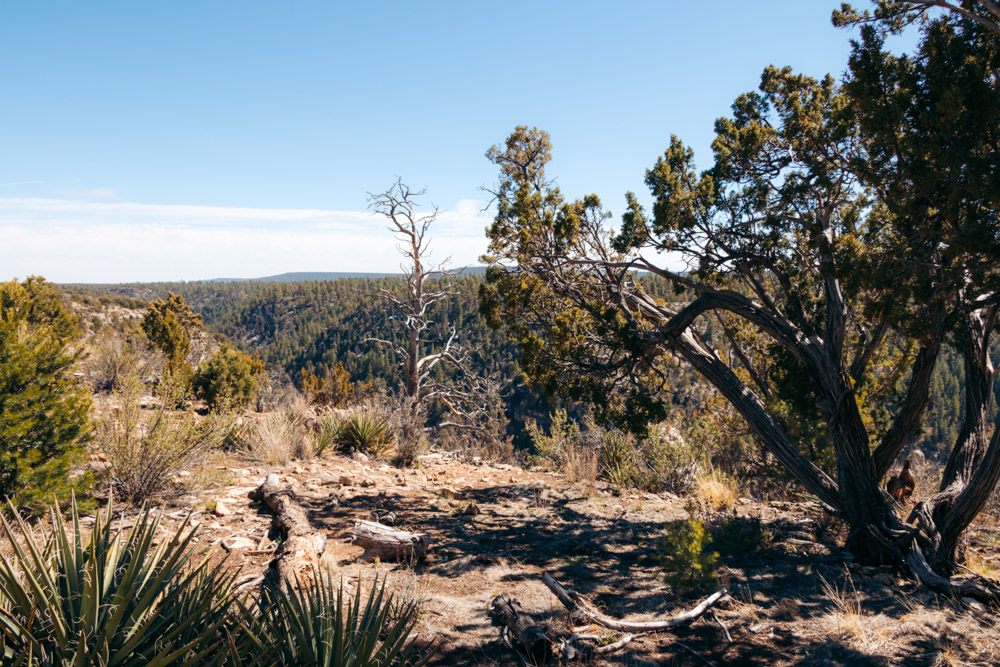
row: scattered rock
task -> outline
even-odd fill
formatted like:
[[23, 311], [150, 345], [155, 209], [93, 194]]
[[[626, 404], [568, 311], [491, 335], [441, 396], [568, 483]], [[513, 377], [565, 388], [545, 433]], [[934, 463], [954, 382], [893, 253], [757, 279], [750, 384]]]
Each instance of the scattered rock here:
[[221, 546], [228, 552], [239, 549], [254, 549], [256, 546], [256, 542], [246, 537], [226, 537], [221, 542]]
[[461, 499], [461, 493], [453, 488], [451, 487], [443, 487], [437, 492], [443, 497], [449, 499]]
[[351, 456], [352, 460], [361, 463], [366, 463], [369, 461], [369, 457], [365, 454], [361, 452], [354, 452]]
[[340, 475], [338, 482], [343, 486], [354, 486], [354, 481], [352, 477], [347, 475]]
[[463, 512], [463, 516], [478, 516], [481, 512], [476, 503], [470, 503]]
[[368, 478], [361, 482], [360, 486], [367, 488], [376, 486], [376, 482], [372, 479]]
[[216, 516], [223, 517], [227, 516], [232, 515], [233, 511], [221, 500], [216, 500], [215, 504], [214, 513]]

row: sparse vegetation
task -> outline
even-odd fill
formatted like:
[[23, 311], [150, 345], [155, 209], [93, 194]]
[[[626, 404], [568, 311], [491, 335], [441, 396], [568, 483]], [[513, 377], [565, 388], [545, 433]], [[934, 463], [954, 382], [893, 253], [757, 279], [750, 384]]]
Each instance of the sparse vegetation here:
[[693, 507], [688, 518], [669, 522], [666, 527], [666, 534], [662, 540], [658, 556], [665, 580], [669, 583], [676, 594], [688, 591], [700, 591], [715, 580], [715, 572], [718, 565], [718, 553], [711, 549], [712, 538], [701, 521], [693, 517]]
[[711, 510], [720, 511], [730, 510], [734, 508], [740, 496], [740, 487], [736, 480], [717, 469], [710, 469], [697, 476], [694, 487], [694, 496], [700, 504]]
[[300, 420], [291, 410], [267, 414], [261, 419], [254, 420], [251, 427], [236, 434], [244, 448], [243, 452], [254, 460], [267, 464], [284, 465], [295, 459], [310, 458], [314, 452], [311, 439]]
[[203, 460], [213, 451], [221, 446], [231, 428], [220, 418], [213, 416], [201, 419], [190, 413], [177, 413], [170, 408], [177, 403], [177, 387], [166, 382], [162, 385], [158, 404], [152, 411], [144, 412], [141, 408], [142, 383], [138, 377], [131, 375], [123, 379], [123, 388], [111, 396], [110, 407], [98, 423], [98, 445], [106, 454], [111, 465], [110, 476], [112, 487], [117, 496], [129, 503], [140, 504], [162, 495], [168, 490], [172, 477], [177, 473]]

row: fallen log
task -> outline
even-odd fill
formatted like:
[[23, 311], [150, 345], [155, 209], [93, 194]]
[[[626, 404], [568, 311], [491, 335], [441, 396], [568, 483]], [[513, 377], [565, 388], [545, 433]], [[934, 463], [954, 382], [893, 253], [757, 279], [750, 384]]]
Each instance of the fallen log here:
[[425, 533], [414, 533], [383, 525], [372, 521], [358, 520], [355, 524], [352, 543], [365, 549], [360, 558], [370, 561], [376, 557], [384, 561], [389, 560], [410, 561], [424, 559], [430, 546], [430, 536]]
[[297, 572], [300, 568], [317, 566], [319, 556], [324, 550], [326, 539], [324, 534], [316, 532], [311, 525], [305, 512], [296, 500], [296, 494], [289, 488], [283, 489], [278, 486], [278, 476], [270, 473], [259, 488], [250, 492], [249, 498], [264, 503], [274, 514], [271, 525], [280, 532], [284, 538], [274, 553], [275, 557], [271, 562], [278, 587], [283, 591], [287, 591], [288, 583], [296, 578]]
[[493, 599], [487, 614], [493, 623], [501, 628], [502, 634], [515, 650], [522, 654], [522, 658], [532, 665], [544, 665], [553, 658], [552, 644], [542, 628], [534, 623], [517, 601], [508, 594], [500, 594]]
[[579, 614], [600, 625], [615, 630], [632, 633], [661, 631], [685, 625], [694, 621], [715, 604], [727, 597], [727, 590], [723, 588], [708, 597], [692, 609], [681, 613], [667, 620], [644, 622], [631, 622], [614, 619], [604, 615], [591, 608], [579, 594], [569, 592], [554, 579], [549, 573], [544, 573], [543, 578], [544, 583], [570, 612]]

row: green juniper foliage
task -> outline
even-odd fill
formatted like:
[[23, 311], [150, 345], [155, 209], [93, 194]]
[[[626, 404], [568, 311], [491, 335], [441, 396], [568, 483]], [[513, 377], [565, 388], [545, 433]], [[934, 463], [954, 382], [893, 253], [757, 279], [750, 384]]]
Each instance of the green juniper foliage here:
[[194, 313], [186, 303], [181, 295], [168, 292], [167, 296], [150, 304], [149, 309], [142, 319], [141, 326], [151, 342], [167, 356], [169, 368], [171, 373], [180, 370], [190, 350], [191, 340], [191, 332], [202, 325], [202, 317]]
[[201, 364], [195, 374], [192, 382], [194, 391], [199, 398], [205, 400], [210, 410], [214, 412], [245, 409], [254, 398], [259, 388], [260, 378], [265, 371], [263, 364], [257, 359], [224, 343], [212, 357]]
[[86, 483], [85, 475], [69, 482], [71, 468], [83, 461], [83, 445], [91, 433], [88, 419], [89, 397], [85, 389], [71, 378], [79, 354], [72, 349], [78, 335], [76, 319], [65, 310], [55, 288], [40, 278], [30, 278], [22, 283], [15, 281], [0, 284], [0, 496], [8, 496], [22, 508], [50, 501], [54, 495], [63, 500], [71, 486]]

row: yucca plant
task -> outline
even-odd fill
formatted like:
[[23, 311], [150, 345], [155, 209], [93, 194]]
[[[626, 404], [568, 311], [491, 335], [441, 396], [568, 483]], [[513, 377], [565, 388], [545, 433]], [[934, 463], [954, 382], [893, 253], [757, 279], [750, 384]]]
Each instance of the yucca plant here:
[[617, 430], [605, 432], [601, 445], [601, 462], [604, 476], [615, 485], [623, 487], [628, 486], [635, 480], [636, 474], [634, 443], [628, 436]]
[[316, 429], [313, 435], [313, 445], [316, 456], [321, 456], [329, 449], [333, 448], [343, 438], [343, 422], [335, 416], [328, 415], [322, 417], [318, 420]]
[[242, 655], [244, 665], [283, 665], [337, 667], [419, 667], [426, 664], [433, 655], [433, 644], [419, 650], [411, 640], [410, 634], [417, 620], [418, 610], [413, 601], [399, 602], [376, 579], [366, 596], [359, 588], [352, 600], [345, 600], [343, 584], [335, 584], [329, 572], [314, 572], [311, 582], [300, 582], [286, 593], [274, 592], [265, 598], [264, 605], [244, 614], [243, 635], [234, 654]]
[[389, 424], [383, 419], [377, 416], [364, 414], [356, 414], [347, 418], [343, 423], [340, 439], [341, 445], [346, 448], [352, 448], [378, 456], [384, 454], [391, 448], [394, 438]]
[[91, 535], [84, 542], [76, 502], [73, 498], [70, 516], [71, 532], [57, 507], [51, 514], [52, 531], [40, 541], [34, 529], [10, 506], [11, 520], [0, 516], [0, 525], [12, 551], [10, 557], [0, 555], [0, 634], [3, 664], [36, 665], [196, 665], [213, 660], [224, 646], [223, 625], [230, 621], [231, 576], [222, 570], [222, 564], [210, 568], [207, 559], [197, 564], [190, 564], [192, 533], [185, 521], [173, 535], [156, 544], [158, 521], [142, 511], [127, 535], [112, 529], [111, 506], [97, 514]]

